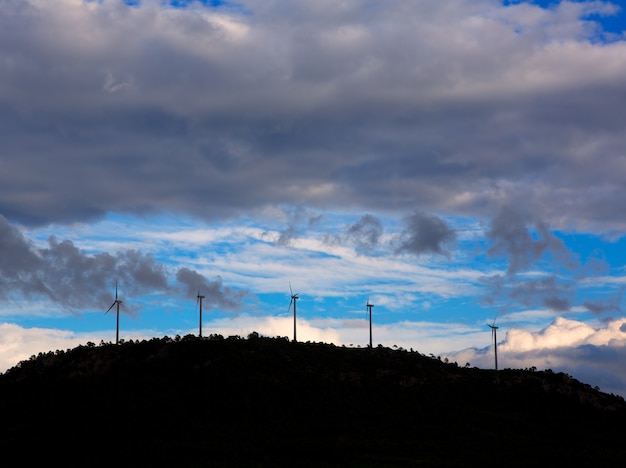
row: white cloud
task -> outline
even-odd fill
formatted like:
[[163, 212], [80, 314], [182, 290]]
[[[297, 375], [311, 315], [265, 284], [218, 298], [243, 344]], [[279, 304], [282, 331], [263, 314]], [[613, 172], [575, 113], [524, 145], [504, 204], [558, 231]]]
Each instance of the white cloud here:
[[595, 329], [584, 323], [559, 317], [557, 317], [553, 323], [542, 331], [533, 333], [528, 331], [515, 329], [507, 331], [506, 340], [499, 348], [502, 353], [512, 352], [513, 353], [542, 349], [550, 349], [562, 347], [569, 347], [578, 346], [588, 341], [589, 337], [596, 333]]
[[95, 340], [94, 336], [88, 334], [82, 335], [76, 333], [68, 330], [63, 330], [39, 328], [24, 328], [14, 324], [8, 323], [2, 323], [0, 326], [0, 372], [4, 372], [9, 368], [15, 366], [18, 362], [29, 359], [32, 355], [36, 355], [41, 352], [45, 352], [72, 348], [91, 340]]
[[[622, 364], [626, 354], [626, 322], [625, 318], [594, 326], [574, 320], [570, 320], [559, 317], [544, 329], [534, 332], [516, 329], [507, 330], [505, 339], [498, 343], [498, 367], [520, 369], [534, 367], [539, 370], [551, 369], [556, 372], [565, 372], [585, 383], [595, 386], [599, 386], [602, 391], [626, 396], [626, 371]], [[484, 368], [493, 368], [495, 364], [493, 344], [482, 348], [470, 348], [446, 355], [450, 359], [464, 364], [468, 362], [473, 366]]]

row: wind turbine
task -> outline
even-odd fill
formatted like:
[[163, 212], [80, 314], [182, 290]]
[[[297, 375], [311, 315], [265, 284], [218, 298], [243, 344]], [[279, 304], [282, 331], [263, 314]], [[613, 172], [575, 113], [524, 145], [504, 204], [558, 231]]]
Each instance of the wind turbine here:
[[496, 320], [497, 318], [497, 314], [492, 324], [491, 325], [487, 324], [487, 326], [491, 328], [494, 346], [495, 366], [495, 370], [497, 371], [498, 370], [497, 349], [497, 330], [499, 327], [495, 325]]
[[115, 305], [116, 307], [116, 345], [118, 344], [119, 340], [119, 322], [120, 306], [122, 302], [122, 301], [118, 299], [118, 291], [117, 282], [116, 280], [115, 287], [115, 299], [111, 306], [109, 308], [105, 313], [105, 316]]
[[294, 336], [293, 340], [295, 343], [296, 339], [296, 319], [297, 315], [296, 310], [296, 302], [299, 298], [298, 293], [294, 294], [292, 289], [291, 287], [291, 283], [289, 283], [290, 288], [291, 298], [289, 305], [288, 312], [289, 313], [292, 303], [293, 305], [294, 327]]
[[197, 301], [197, 305], [199, 305], [199, 336], [201, 339], [202, 335], [202, 300], [203, 300], [205, 296], [201, 295], [199, 291], [198, 290]]
[[367, 303], [367, 307], [369, 315], [369, 344], [370, 350], [373, 346], [372, 339], [372, 308], [375, 306], [369, 302], [369, 298], [368, 297]]

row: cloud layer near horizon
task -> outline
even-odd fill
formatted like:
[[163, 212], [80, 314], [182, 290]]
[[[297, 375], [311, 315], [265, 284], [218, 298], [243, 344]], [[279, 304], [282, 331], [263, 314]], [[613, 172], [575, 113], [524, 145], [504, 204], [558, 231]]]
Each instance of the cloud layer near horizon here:
[[386, 2], [384, 6], [361, 2], [245, 1], [234, 7], [209, 8], [193, 1], [185, 8], [170, 8], [158, 1], [143, 1], [132, 7], [115, 0], [101, 2], [26, 0], [0, 3], [0, 72], [3, 78], [0, 88], [0, 213], [15, 222], [37, 225], [96, 219], [109, 212], [135, 213], [180, 212], [208, 219], [223, 218], [280, 203], [398, 213], [418, 210], [453, 215], [489, 217], [503, 204], [514, 204], [556, 226], [609, 233], [623, 232], [626, 223], [613, 215], [624, 207], [626, 47], [623, 37], [604, 34], [593, 16], [614, 14], [617, 7], [607, 2], [562, 2], [549, 8], [524, 2], [503, 4], [489, 0]]
[[[550, 370], [567, 373], [584, 383], [592, 382], [605, 392], [626, 396], [626, 371], [621, 364], [626, 358], [626, 319], [620, 319], [594, 327], [579, 321], [557, 318], [546, 328], [533, 332], [511, 328], [498, 343], [499, 368]], [[376, 327], [374, 346], [379, 343], [388, 347], [410, 349], [420, 352], [430, 348], [429, 355], [463, 366], [468, 365], [483, 368], [494, 368], [493, 345], [480, 348], [470, 347], [458, 352], [447, 352], [457, 346], [462, 347], [480, 333], [454, 323], [444, 328], [440, 323], [405, 323]], [[25, 328], [12, 324], [0, 324], [0, 373], [41, 352], [68, 349], [89, 342], [111, 341], [113, 331], [107, 338], [94, 333], [74, 333], [69, 331], [40, 328]], [[303, 320], [299, 328], [300, 341], [333, 343], [339, 345], [365, 347], [367, 340], [367, 322], [363, 320], [342, 321], [334, 320], [314, 322]], [[254, 331], [269, 337], [290, 336], [293, 321], [287, 317], [255, 317], [241, 315], [234, 318], [219, 319], [206, 324], [206, 335], [213, 333], [245, 337]], [[132, 332], [125, 340], [151, 339], [156, 336], [153, 330]], [[172, 330], [172, 335], [195, 334], [195, 330]], [[481, 334], [488, 342], [489, 332], [485, 331]]]

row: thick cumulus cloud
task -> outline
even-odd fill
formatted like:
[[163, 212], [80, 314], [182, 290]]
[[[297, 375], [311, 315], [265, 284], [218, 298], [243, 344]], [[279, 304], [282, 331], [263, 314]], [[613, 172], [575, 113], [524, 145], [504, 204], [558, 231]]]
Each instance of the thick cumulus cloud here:
[[624, 230], [624, 221], [614, 215], [624, 207], [626, 44], [622, 36], [605, 34], [593, 18], [618, 13], [614, 4], [601, 1], [558, 2], [546, 9], [533, 2], [494, 2], [490, 0], [413, 1], [393, 0], [380, 5], [358, 1], [334, 3], [297, 0], [245, 1], [212, 9], [206, 2], [187, 2], [186, 8], [174, 8], [159, 0], [145, 0], [130, 6], [121, 0], [0, 1], [0, 212], [9, 219], [31, 225], [93, 219], [115, 210], [127, 213], [182, 212], [207, 218], [222, 217], [277, 203], [406, 212], [417, 205], [427, 212], [489, 216], [503, 203], [518, 203], [555, 227], [576, 227], [603, 232]]
[[[626, 372], [622, 366], [626, 355], [626, 319], [613, 320], [600, 326], [594, 326], [574, 320], [559, 317], [548, 326], [536, 332], [512, 328], [506, 331], [504, 338], [498, 344], [498, 368], [535, 368], [539, 370], [550, 369], [556, 372], [565, 372], [584, 382], [599, 386], [602, 391], [626, 396]], [[492, 345], [481, 349], [471, 348], [455, 353], [450, 354], [448, 358], [464, 364], [468, 362], [472, 365], [483, 368], [494, 368], [494, 351]]]
[[[110, 302], [116, 283], [125, 296], [170, 292], [185, 294], [192, 297], [198, 288], [202, 288], [208, 296], [207, 306], [237, 309], [246, 293], [223, 286], [221, 280], [209, 281], [197, 272], [183, 267], [178, 270], [176, 277], [180, 285], [175, 287], [169, 284], [167, 268], [156, 261], [151, 254], [132, 249], [123, 250], [116, 253], [89, 253], [80, 249], [70, 240], [61, 241], [51, 236], [45, 248], [38, 248], [28, 241], [19, 229], [9, 224], [5, 218], [0, 215], [0, 300], [12, 300], [21, 296], [29, 299], [44, 298], [71, 312], [90, 307], [101, 308]], [[125, 304], [127, 311], [134, 310], [132, 304]]]

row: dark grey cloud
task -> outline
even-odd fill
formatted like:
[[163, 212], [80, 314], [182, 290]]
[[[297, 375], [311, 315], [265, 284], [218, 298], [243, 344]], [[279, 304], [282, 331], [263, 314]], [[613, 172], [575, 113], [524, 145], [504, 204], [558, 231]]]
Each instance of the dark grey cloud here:
[[362, 215], [356, 222], [344, 226], [339, 233], [335, 232], [327, 232], [322, 235], [322, 241], [331, 245], [346, 245], [354, 248], [357, 253], [373, 255], [378, 246], [384, 247], [385, 251], [389, 251], [389, 245], [384, 244], [381, 240], [384, 231], [383, 224], [380, 219], [371, 214]]
[[[80, 249], [70, 240], [59, 241], [56, 237], [50, 237], [46, 248], [38, 248], [28, 241], [18, 228], [9, 224], [5, 217], [0, 216], [0, 299], [9, 301], [19, 296], [30, 298], [46, 298], [67, 311], [79, 311], [86, 308], [103, 308], [111, 302], [116, 284], [125, 299], [125, 310], [129, 312], [137, 311], [137, 306], [133, 306], [132, 297], [161, 292], [176, 292], [176, 287], [169, 285], [167, 267], [158, 263], [151, 254], [132, 249], [120, 251], [115, 254], [105, 253], [90, 254]], [[191, 289], [202, 288], [208, 297], [207, 306], [230, 309], [237, 307], [246, 293], [223, 286], [221, 280], [209, 281], [192, 270], [186, 268], [175, 275], [188, 294]]]
[[396, 253], [408, 253], [416, 255], [427, 254], [436, 254], [445, 255], [449, 254], [449, 248], [453, 245], [456, 240], [456, 234], [453, 229], [448, 226], [445, 221], [434, 215], [419, 212], [415, 212], [404, 219], [404, 223], [405, 227], [398, 237], [396, 249]]
[[18, 229], [9, 225], [5, 218], [0, 217], [0, 255], [4, 260], [0, 266], [0, 296], [8, 300], [18, 294], [28, 298], [44, 297], [66, 309], [78, 309], [86, 307], [102, 307], [109, 301], [116, 280], [127, 296], [168, 290], [165, 268], [157, 264], [152, 256], [135, 250], [122, 251], [114, 255], [107, 253], [89, 254], [79, 249], [69, 240], [59, 241], [54, 237], [50, 237], [47, 248], [36, 248], [26, 239]]
[[241, 306], [244, 299], [248, 296], [247, 292], [233, 289], [224, 285], [221, 278], [217, 278], [213, 280], [209, 280], [202, 275], [188, 268], [180, 268], [176, 274], [176, 278], [183, 288], [185, 295], [189, 297], [195, 297], [198, 293], [204, 296], [203, 305], [212, 308], [219, 308], [229, 310], [238, 310]]
[[287, 210], [285, 214], [287, 215], [287, 223], [285, 227], [279, 231], [279, 236], [276, 240], [277, 245], [286, 246], [304, 232], [318, 225], [323, 219], [323, 215], [311, 211], [301, 206], [297, 206]]
[[29, 287], [29, 282], [33, 280], [36, 287], [30, 291], [31, 294], [44, 296], [65, 308], [76, 309], [87, 306], [96, 307], [106, 302], [113, 292], [114, 283], [117, 283], [121, 291], [128, 300], [124, 307], [132, 309], [132, 296], [168, 290], [166, 271], [164, 266], [157, 264], [151, 254], [145, 254], [133, 249], [119, 252], [114, 255], [108, 253], [88, 254], [75, 246], [72, 241], [66, 240], [60, 242], [52, 236], [48, 241], [48, 248], [36, 251], [42, 261], [38, 269], [31, 271], [25, 279], [23, 288]]
[[329, 244], [352, 246], [358, 254], [375, 255], [382, 252], [387, 253], [400, 254], [407, 253], [413, 255], [433, 254], [446, 256], [450, 254], [450, 249], [455, 245], [457, 238], [456, 232], [441, 218], [435, 215], [417, 211], [401, 219], [401, 231], [383, 238], [384, 230], [382, 221], [377, 217], [371, 214], [362, 215], [356, 222], [347, 225], [343, 228], [341, 233], [327, 233], [322, 236], [323, 241]]
[[507, 275], [494, 275], [481, 278], [481, 282], [488, 288], [481, 300], [485, 305], [497, 307], [500, 312], [505, 313], [515, 306], [532, 307], [542, 307], [560, 313], [569, 311], [572, 306], [571, 301], [574, 295], [575, 282], [568, 279], [560, 279], [555, 276], [551, 276], [534, 279], [521, 279], [515, 276]]
[[[492, 305], [502, 303], [502, 299], [510, 299], [512, 303], [522, 305], [526, 307], [539, 306], [559, 312], [565, 312], [571, 309], [577, 278], [582, 275], [583, 268], [576, 255], [565, 246], [564, 242], [553, 234], [545, 222], [522, 214], [519, 210], [504, 206], [493, 219], [486, 233], [486, 237], [491, 243], [487, 249], [487, 255], [493, 258], [502, 258], [506, 263], [506, 274], [497, 274], [481, 279], [489, 288], [483, 302]], [[548, 271], [557, 272], [575, 273], [573, 279], [571, 274], [559, 275], [555, 273], [537, 278], [530, 274], [530, 270], [541, 265]], [[510, 307], [511, 302], [505, 301], [506, 307]]]
[[41, 264], [41, 260], [37, 255], [22, 233], [15, 227], [11, 225], [4, 217], [0, 215], [0, 256], [0, 271], [3, 272], [2, 279], [3, 288], [0, 288], [0, 294], [5, 293], [11, 289], [5, 286], [9, 282], [20, 278], [36, 268]]
[[571, 305], [569, 300], [565, 297], [560, 297], [554, 296], [552, 292], [551, 294], [543, 299], [543, 303], [546, 308], [558, 312], [566, 312], [570, 310]]
[[[566, 312], [572, 308], [576, 289], [581, 285], [580, 281], [605, 273], [609, 267], [600, 252], [593, 252], [586, 263], [582, 263], [577, 255], [566, 247], [565, 243], [550, 231], [549, 226], [542, 220], [527, 216], [509, 206], [501, 209], [493, 219], [486, 233], [487, 238], [491, 243], [487, 249], [487, 255], [494, 259], [503, 259], [506, 263], [506, 274], [496, 274], [482, 280], [488, 287], [488, 292], [483, 299], [486, 304], [493, 305], [499, 304], [504, 310], [514, 304], [520, 304], [524, 306], [539, 306], [558, 312]], [[621, 292], [618, 297], [607, 300], [583, 300], [582, 305], [590, 311], [598, 315], [610, 312], [620, 312]], [[532, 270], [554, 272], [548, 276], [529, 279]]]
[[564, 281], [559, 282], [556, 276], [549, 276], [538, 280], [518, 281], [513, 283], [507, 296], [518, 303], [527, 307], [537, 305], [559, 312], [565, 312], [569, 310], [571, 306], [568, 296], [573, 294], [571, 281], [564, 282]]
[[591, 312], [597, 315], [603, 315], [607, 314], [616, 313], [622, 316], [622, 312], [621, 304], [625, 287], [621, 287], [618, 291], [614, 296], [602, 301], [602, 300], [591, 301], [591, 300], [584, 301], [583, 305]]
[[88, 9], [78, 2], [25, 1], [0, 3], [0, 179], [0, 213], [12, 221], [33, 225], [95, 219], [111, 212], [133, 213], [182, 212], [207, 219], [233, 216], [271, 204], [302, 204], [318, 209], [358, 207], [369, 212], [412, 210], [417, 200], [424, 211], [486, 217], [504, 202], [517, 203], [554, 226], [579, 226], [598, 231], [624, 232], [625, 222], [616, 216], [625, 202], [622, 148], [626, 147], [626, 43], [617, 40], [610, 48], [594, 41], [586, 17], [607, 8], [603, 3], [576, 2], [546, 10], [534, 5], [504, 5], [486, 0], [462, 0], [452, 10], [443, 2], [389, 2], [383, 7], [351, 1], [329, 10], [305, 1], [241, 2], [240, 9], [168, 9], [151, 0], [131, 9], [119, 1], [90, 2]]
[[282, 230], [279, 234], [279, 236], [276, 242], [278, 245], [285, 246], [289, 245], [294, 238], [297, 237], [297, 230], [295, 226], [290, 225], [286, 227], [288, 228]]
[[376, 217], [370, 214], [365, 214], [357, 222], [349, 226], [346, 233], [346, 237], [355, 244], [357, 250], [370, 251], [377, 247], [383, 232], [383, 226], [381, 221]]
[[574, 269], [580, 266], [575, 254], [566, 247], [564, 242], [551, 233], [546, 223], [540, 220], [531, 223], [531, 229], [527, 225], [527, 220], [519, 211], [509, 207], [503, 207], [493, 219], [486, 235], [492, 243], [486, 253], [492, 257], [500, 256], [506, 258], [508, 263], [508, 273], [513, 274], [526, 269], [545, 257], [550, 257], [556, 264], [560, 264], [569, 269]]

